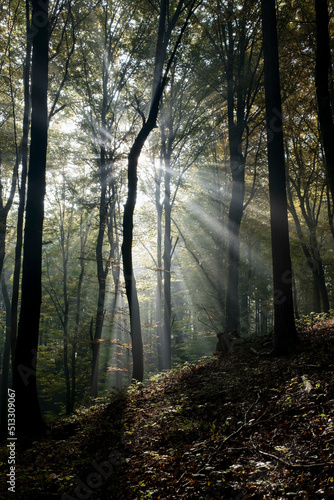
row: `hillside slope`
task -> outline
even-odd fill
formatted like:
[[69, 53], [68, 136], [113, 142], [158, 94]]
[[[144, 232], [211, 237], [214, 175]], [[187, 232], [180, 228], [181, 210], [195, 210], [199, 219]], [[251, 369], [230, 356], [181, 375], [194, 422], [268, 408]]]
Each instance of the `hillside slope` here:
[[[226, 358], [188, 365], [156, 378], [149, 387], [138, 386], [117, 395], [111, 403], [105, 403], [80, 412], [69, 422], [56, 425], [45, 438], [18, 452], [16, 472], [16, 498], [31, 498], [152, 499], [266, 499], [334, 499], [334, 320], [327, 320], [303, 329], [299, 351], [289, 358], [274, 358], [258, 352], [262, 346], [240, 345]], [[1, 449], [1, 490], [6, 491], [6, 449]]]

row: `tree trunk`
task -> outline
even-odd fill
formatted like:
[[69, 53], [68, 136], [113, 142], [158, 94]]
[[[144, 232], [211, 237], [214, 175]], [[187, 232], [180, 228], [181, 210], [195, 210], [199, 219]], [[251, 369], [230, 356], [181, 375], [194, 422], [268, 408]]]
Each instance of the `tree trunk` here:
[[76, 366], [77, 344], [79, 329], [80, 322], [81, 300], [81, 292], [85, 270], [85, 262], [84, 255], [85, 249], [88, 233], [88, 226], [83, 231], [83, 217], [81, 213], [80, 220], [80, 270], [78, 279], [78, 283], [76, 297], [76, 308], [75, 319], [74, 336], [72, 345], [71, 360], [71, 391], [70, 414], [74, 411], [76, 395]]
[[179, 0], [173, 15], [169, 19], [169, 0], [161, 0], [160, 7], [158, 33], [156, 46], [152, 92], [152, 97], [147, 121], [142, 113], [143, 124], [128, 155], [128, 196], [124, 207], [123, 224], [123, 241], [122, 246], [123, 268], [126, 292], [130, 314], [130, 328], [132, 341], [133, 361], [133, 379], [139, 381], [143, 380], [143, 350], [138, 297], [133, 269], [132, 254], [133, 232], [133, 217], [137, 194], [137, 170], [139, 157], [146, 140], [151, 132], [155, 128], [163, 91], [167, 82], [167, 77], [186, 28], [195, 8], [196, 0], [192, 0], [188, 5], [188, 14], [181, 28], [173, 49], [167, 61], [165, 72], [163, 70], [171, 34], [184, 7], [184, 0]]
[[298, 340], [294, 319], [292, 288], [292, 274], [289, 239], [284, 151], [279, 68], [277, 30], [275, 4], [275, 0], [261, 0], [264, 47], [264, 64], [268, 153], [270, 206], [274, 296], [274, 354], [279, 355], [287, 354], [294, 347]]
[[[330, 308], [328, 294], [325, 279], [324, 269], [323, 262], [321, 257], [316, 235], [314, 230], [312, 230], [310, 236], [310, 246], [312, 254], [312, 269], [316, 287], [318, 291], [317, 293], [319, 297], [319, 305], [317, 304], [319, 310], [314, 312], [321, 312], [321, 308], [324, 313], [328, 313]], [[322, 309], [320, 303], [320, 297], [322, 304]]]
[[[27, 37], [27, 41], [26, 54], [23, 72], [24, 94], [24, 106], [23, 133], [21, 146], [22, 160], [21, 185], [19, 189], [19, 202], [17, 220], [17, 234], [15, 252], [12, 298], [11, 305], [11, 340], [12, 362], [14, 357], [17, 329], [18, 307], [21, 266], [22, 249], [23, 239], [23, 229], [24, 213], [26, 197], [26, 185], [28, 165], [28, 141], [30, 122], [30, 114], [31, 110], [30, 101], [30, 76], [31, 54], [32, 42], [31, 37]], [[26, 0], [26, 28], [28, 33], [30, 29], [30, 11], [29, 2]]]
[[144, 373], [143, 350], [139, 305], [136, 284], [133, 269], [132, 253], [133, 233], [133, 217], [137, 193], [137, 169], [140, 153], [149, 134], [153, 129], [155, 124], [151, 124], [149, 121], [144, 124], [133, 145], [128, 156], [128, 195], [126, 203], [124, 207], [123, 224], [123, 241], [122, 246], [123, 268], [126, 292], [129, 307], [130, 317], [130, 327], [132, 343], [133, 363], [133, 370], [132, 379], [142, 382]]
[[64, 371], [66, 394], [66, 414], [69, 415], [71, 411], [71, 387], [69, 365], [69, 356], [68, 327], [69, 317], [70, 301], [68, 291], [68, 268], [69, 246], [69, 234], [65, 235], [65, 226], [64, 228], [66, 206], [65, 201], [65, 182], [64, 171], [63, 174], [63, 192], [62, 209], [60, 206], [60, 225], [61, 247], [63, 270], [63, 298], [64, 306], [62, 323], [64, 335], [63, 343], [64, 342], [63, 358], [64, 364]]
[[44, 210], [45, 182], [48, 119], [47, 110], [48, 64], [48, 0], [40, 6], [38, 0], [32, 0], [33, 10], [32, 19], [38, 19], [39, 23], [33, 38], [32, 73], [32, 95], [31, 138], [28, 179], [28, 188], [24, 242], [21, 309], [15, 353], [13, 372], [13, 385], [16, 395], [16, 434], [21, 435], [31, 435], [40, 434], [45, 428], [38, 401], [36, 378], [36, 369], [41, 301], [42, 294], [41, 287], [42, 241]]
[[164, 258], [163, 256], [164, 264], [164, 317], [163, 340], [163, 369], [168, 371], [171, 367], [171, 251], [171, 174], [170, 155], [168, 151], [164, 156], [165, 170], [165, 192], [164, 205], [165, 217], [164, 240]]
[[160, 200], [161, 194], [161, 163], [160, 165], [159, 172], [156, 172], [155, 179], [156, 189], [155, 194], [155, 198], [157, 214], [157, 277], [156, 300], [156, 315], [157, 333], [158, 367], [159, 371], [163, 371], [163, 330], [162, 307], [162, 204]]
[[103, 246], [104, 236], [107, 224], [107, 219], [108, 203], [106, 198], [107, 186], [107, 167], [105, 161], [105, 149], [102, 145], [100, 153], [100, 184], [101, 192], [100, 197], [99, 220], [99, 228], [96, 249], [97, 272], [99, 288], [98, 291], [98, 299], [94, 338], [92, 344], [92, 350], [93, 354], [92, 359], [91, 396], [96, 398], [98, 394], [98, 374], [99, 368], [100, 340], [102, 336], [103, 322], [104, 324], [105, 306], [106, 282], [108, 274], [109, 264], [104, 265], [103, 252]]
[[327, 0], [315, 0], [316, 20], [316, 37], [317, 43], [316, 56], [315, 79], [319, 121], [322, 140], [325, 153], [327, 178], [332, 198], [332, 207], [334, 202], [334, 141], [333, 143], [334, 131], [333, 112], [331, 104], [331, 100], [329, 86], [329, 72], [331, 64], [329, 29], [329, 25], [328, 4]]
[[[242, 153], [242, 144], [243, 132], [246, 125], [245, 120], [245, 99], [243, 94], [245, 53], [246, 49], [245, 40], [245, 22], [241, 20], [239, 33], [237, 61], [235, 51], [235, 37], [232, 22], [228, 21], [228, 28], [229, 37], [226, 78], [227, 76], [227, 94], [230, 164], [232, 179], [232, 192], [229, 211], [228, 230], [228, 262], [226, 308], [226, 332], [235, 332], [240, 335], [239, 282], [240, 244], [240, 227], [244, 209], [243, 207], [245, 191], [245, 159]], [[229, 12], [233, 14], [233, 2], [229, 2]], [[238, 72], [235, 76], [235, 62], [238, 62]], [[236, 121], [235, 118], [235, 106], [236, 108]]]
[[[227, 285], [226, 308], [226, 328], [227, 332], [231, 332], [236, 331], [239, 335], [240, 331], [239, 289], [239, 274], [240, 252], [240, 229], [243, 212], [243, 207], [245, 188], [245, 166], [243, 156], [235, 151], [237, 145], [230, 146], [231, 156], [232, 186], [232, 194], [229, 211], [228, 230], [229, 237], [228, 254], [228, 272]], [[230, 139], [230, 145], [233, 140]]]

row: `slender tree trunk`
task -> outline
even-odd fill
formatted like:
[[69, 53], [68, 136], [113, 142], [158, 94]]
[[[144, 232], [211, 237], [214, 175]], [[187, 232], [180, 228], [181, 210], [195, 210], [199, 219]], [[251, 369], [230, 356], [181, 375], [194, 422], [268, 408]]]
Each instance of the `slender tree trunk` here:
[[163, 329], [162, 306], [162, 217], [163, 207], [160, 200], [161, 194], [161, 164], [158, 172], [156, 172], [155, 179], [156, 189], [155, 194], [155, 198], [157, 214], [157, 276], [156, 299], [156, 313], [158, 356], [158, 367], [159, 371], [163, 371]]
[[[245, 102], [243, 94], [244, 67], [245, 61], [245, 23], [240, 21], [239, 46], [237, 61], [235, 55], [235, 43], [232, 22], [228, 21], [228, 27], [229, 39], [226, 78], [227, 76], [227, 94], [230, 164], [232, 179], [232, 192], [229, 211], [228, 230], [228, 262], [226, 308], [226, 331], [240, 333], [239, 283], [240, 243], [240, 229], [244, 208], [243, 209], [245, 190], [245, 159], [242, 153], [242, 141], [245, 124]], [[232, 2], [228, 2], [230, 13], [233, 14], [234, 7]], [[235, 62], [238, 62], [238, 74], [235, 75]], [[237, 108], [235, 121], [235, 107]]]
[[[103, 250], [103, 246], [104, 236], [107, 224], [108, 215], [107, 214], [108, 209], [107, 192], [107, 168], [105, 158], [105, 149], [102, 145], [100, 155], [100, 186], [101, 190], [99, 216], [99, 228], [96, 249], [97, 272], [99, 288], [98, 291], [98, 300], [94, 339], [92, 345], [93, 356], [92, 359], [92, 372], [91, 395], [96, 398], [98, 394], [98, 373], [99, 363], [100, 345], [99, 340], [101, 339], [105, 313], [105, 305], [106, 283], [109, 268], [109, 264], [104, 265]], [[105, 122], [105, 119], [101, 121]]]
[[226, 308], [226, 328], [227, 332], [231, 332], [236, 331], [239, 335], [240, 331], [239, 289], [239, 274], [240, 252], [240, 229], [243, 212], [243, 207], [245, 188], [245, 168], [243, 156], [235, 151], [235, 147], [230, 146], [231, 154], [232, 188], [232, 194], [229, 211], [228, 232], [229, 236], [228, 255], [228, 272], [227, 285]]
[[68, 264], [69, 242], [69, 234], [65, 235], [65, 226], [64, 228], [66, 206], [65, 201], [65, 179], [63, 176], [63, 192], [62, 209], [60, 206], [60, 224], [61, 246], [63, 270], [63, 293], [64, 311], [62, 321], [64, 336], [63, 342], [64, 342], [63, 358], [64, 364], [64, 372], [66, 392], [66, 414], [69, 415], [71, 411], [71, 386], [69, 366], [69, 341], [68, 336], [69, 309], [70, 307], [68, 289]]
[[293, 277], [292, 283], [292, 287], [294, 306], [295, 316], [298, 321], [300, 318], [298, 306], [297, 293], [296, 283], [294, 278]]
[[167, 77], [186, 28], [195, 8], [196, 0], [192, 0], [188, 5], [188, 12], [166, 66], [164, 75], [163, 70], [171, 34], [184, 7], [184, 0], [179, 0], [173, 14], [169, 20], [169, 0], [161, 0], [160, 5], [159, 23], [155, 57], [151, 104], [147, 121], [142, 114], [143, 124], [128, 155], [128, 196], [124, 207], [123, 224], [123, 239], [122, 248], [123, 268], [126, 292], [130, 314], [130, 328], [132, 341], [133, 363], [133, 380], [142, 381], [144, 371], [142, 338], [138, 297], [133, 269], [132, 253], [133, 233], [133, 218], [137, 194], [137, 170], [139, 157], [146, 140], [151, 132], [155, 128], [163, 91], [167, 82]]
[[329, 85], [329, 73], [331, 64], [329, 30], [329, 25], [328, 4], [327, 0], [315, 0], [316, 20], [316, 37], [317, 43], [316, 56], [315, 79], [319, 121], [322, 140], [325, 153], [327, 177], [332, 199], [332, 207], [334, 202], [334, 144], [333, 140], [334, 134], [333, 109], [332, 109]]
[[164, 317], [163, 340], [163, 369], [168, 370], [171, 368], [171, 251], [171, 176], [170, 155], [168, 151], [164, 157], [165, 169], [165, 192], [164, 205], [165, 217], [164, 240], [164, 258], [163, 256], [164, 264]]
[[137, 194], [137, 170], [140, 153], [149, 134], [153, 129], [153, 125], [146, 121], [139, 133], [130, 151], [128, 158], [128, 195], [126, 203], [124, 207], [123, 224], [123, 241], [122, 246], [123, 268], [126, 292], [130, 314], [130, 327], [132, 343], [133, 363], [133, 379], [137, 381], [142, 381], [144, 372], [142, 335], [141, 330], [139, 302], [133, 268], [132, 253], [133, 231], [133, 217]]
[[83, 281], [85, 270], [85, 261], [84, 256], [85, 248], [88, 234], [88, 230], [87, 226], [83, 231], [83, 217], [81, 213], [80, 222], [80, 270], [78, 279], [78, 283], [76, 297], [76, 307], [75, 320], [74, 335], [72, 347], [71, 358], [71, 372], [72, 376], [71, 381], [71, 390], [70, 411], [71, 414], [74, 411], [76, 395], [76, 366], [77, 344], [80, 323], [81, 301], [81, 293]]
[[321, 299], [323, 306], [323, 312], [329, 312], [329, 302], [327, 289], [325, 279], [323, 262], [320, 253], [314, 222], [308, 216], [306, 212], [303, 208], [304, 199], [299, 192], [297, 193], [304, 218], [308, 227], [309, 235], [309, 247], [306, 243], [303, 232], [295, 207], [290, 187], [289, 186], [287, 190], [289, 201], [289, 210], [294, 220], [299, 240], [305, 256], [308, 265], [312, 272], [313, 286], [313, 310], [316, 312], [321, 312]]
[[38, 0], [32, 0], [33, 10], [32, 18], [40, 21], [33, 38], [32, 73], [32, 95], [31, 138], [28, 181], [28, 188], [24, 242], [21, 309], [15, 353], [13, 372], [13, 385], [16, 395], [16, 431], [18, 435], [26, 435], [39, 434], [46, 428], [40, 410], [37, 392], [36, 370], [40, 312], [42, 292], [41, 287], [42, 241], [44, 210], [45, 182], [48, 119], [47, 110], [48, 64], [48, 0], [40, 6]]
[[[23, 72], [24, 92], [24, 106], [23, 133], [21, 146], [22, 160], [21, 185], [19, 189], [19, 203], [17, 219], [17, 234], [15, 252], [15, 259], [13, 281], [12, 301], [11, 310], [11, 342], [12, 362], [14, 357], [17, 329], [18, 311], [19, 291], [21, 268], [21, 263], [23, 239], [23, 229], [24, 213], [26, 197], [26, 185], [28, 165], [28, 140], [30, 124], [30, 114], [31, 110], [30, 103], [30, 75], [31, 55], [32, 41], [31, 37], [27, 37], [27, 41], [26, 54]], [[30, 29], [30, 11], [29, 2], [26, 0], [26, 28], [28, 33]]]
[[289, 239], [284, 150], [280, 85], [275, 0], [261, 0], [264, 47], [264, 63], [268, 152], [271, 229], [274, 295], [274, 353], [280, 355], [288, 353], [298, 340], [294, 319], [292, 288], [292, 272]]
[[[314, 284], [314, 290], [315, 308], [316, 306], [315, 312], [321, 312], [321, 310], [326, 313], [328, 313], [330, 308], [328, 295], [325, 278], [323, 262], [319, 252], [319, 248], [315, 234], [311, 234], [310, 240], [311, 240], [310, 247], [311, 245], [312, 259], [312, 268]], [[320, 300], [323, 303], [321, 308]]]

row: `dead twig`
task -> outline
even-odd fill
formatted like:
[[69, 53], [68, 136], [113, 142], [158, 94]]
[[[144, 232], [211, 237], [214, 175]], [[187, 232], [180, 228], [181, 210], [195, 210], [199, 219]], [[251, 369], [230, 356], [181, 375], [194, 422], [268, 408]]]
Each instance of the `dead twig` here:
[[262, 450], [256, 449], [257, 452], [263, 455], [274, 459], [280, 462], [284, 465], [289, 468], [296, 468], [294, 469], [301, 468], [308, 468], [319, 467], [330, 466], [334, 466], [334, 462], [324, 462], [305, 464], [293, 464], [284, 460], [279, 457], [275, 455], [270, 453], [264, 452]]

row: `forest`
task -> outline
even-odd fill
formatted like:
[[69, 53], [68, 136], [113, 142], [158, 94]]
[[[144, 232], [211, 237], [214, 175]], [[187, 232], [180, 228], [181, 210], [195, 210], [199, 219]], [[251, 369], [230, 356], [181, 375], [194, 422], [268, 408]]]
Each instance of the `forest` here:
[[[231, 385], [231, 402], [235, 396], [232, 387], [248, 383], [244, 366], [250, 362], [249, 383], [256, 398], [235, 404], [232, 419], [246, 420], [240, 427], [210, 419], [215, 395], [208, 396], [207, 432], [213, 444], [226, 430], [229, 442], [243, 433], [249, 413], [259, 421], [262, 388], [269, 390], [260, 373], [279, 379], [296, 365], [305, 367], [289, 379], [302, 378], [303, 389], [326, 387], [326, 404], [334, 400], [329, 381], [333, 375], [334, 257], [334, 4], [329, 0], [4, 0], [0, 7], [0, 381], [0, 439], [18, 439], [23, 447], [52, 430], [66, 440], [70, 431], [59, 430], [60, 421], [76, 428], [80, 415], [94, 420], [112, 399], [118, 423], [127, 401], [133, 411], [146, 411], [139, 402], [158, 397], [149, 384], [174, 385], [173, 394], [179, 392], [178, 377], [191, 393], [190, 373], [204, 387], [204, 372], [219, 388], [221, 371]], [[126, 494], [126, 484], [110, 498], [273, 498], [248, 494], [244, 487], [204, 493], [154, 490], [148, 495], [143, 485]], [[306, 367], [325, 367], [322, 381], [311, 384]], [[51, 493], [70, 499], [63, 483]], [[170, 404], [176, 408], [189, 397], [182, 395]], [[333, 456], [320, 461], [324, 467], [333, 466]], [[208, 461], [214, 463], [221, 454], [215, 449]], [[318, 411], [331, 421], [329, 407]], [[313, 490], [309, 497], [305, 492], [295, 498], [317, 498]], [[285, 398], [282, 410], [271, 410], [279, 415], [287, 411]], [[323, 498], [334, 497], [325, 486]], [[332, 451], [334, 437], [324, 443]], [[187, 411], [182, 424], [188, 433]], [[99, 491], [92, 498], [109, 498]], [[317, 350], [313, 360], [308, 346]], [[307, 401], [297, 403], [306, 411]]]

